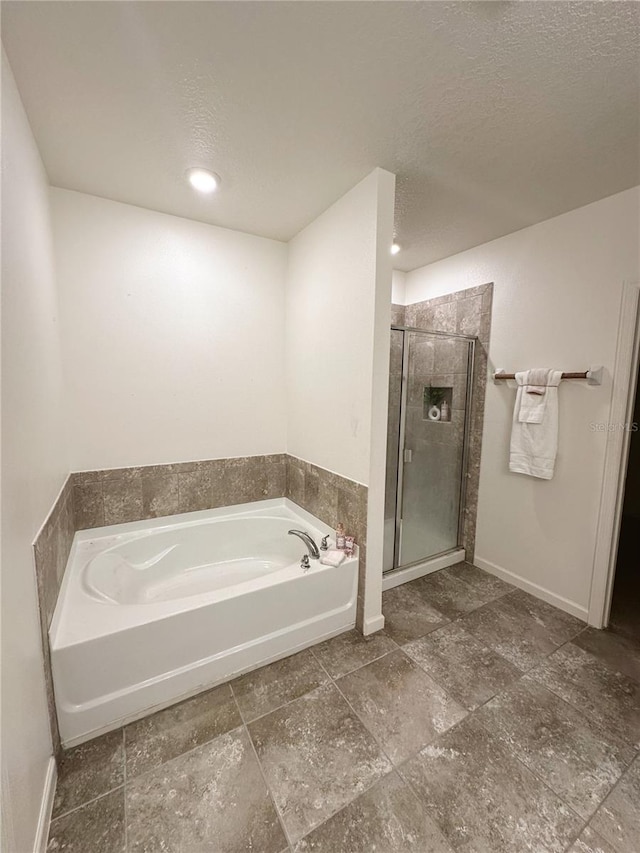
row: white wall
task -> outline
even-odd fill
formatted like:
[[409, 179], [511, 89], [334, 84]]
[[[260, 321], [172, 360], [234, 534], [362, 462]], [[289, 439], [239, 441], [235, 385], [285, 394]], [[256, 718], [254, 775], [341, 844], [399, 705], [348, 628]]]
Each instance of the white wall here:
[[2, 789], [3, 849], [10, 853], [25, 853], [32, 851], [52, 748], [47, 714], [32, 543], [68, 474], [62, 419], [62, 384], [47, 179], [4, 52], [2, 60], [2, 513]]
[[395, 176], [378, 168], [308, 226], [289, 243], [286, 326], [288, 453], [369, 486], [366, 595], [364, 607], [365, 633], [382, 628], [381, 597], [388, 378], [389, 335], [392, 274], [390, 248], [392, 240]]
[[[509, 371], [540, 365], [581, 371], [593, 364], [603, 364], [609, 371], [613, 369], [623, 282], [639, 279], [640, 187], [616, 195], [409, 273], [406, 280], [406, 304], [489, 282], [495, 282], [489, 368], [502, 367]], [[590, 423], [608, 421], [612, 388], [610, 373], [602, 387], [592, 388], [581, 382], [564, 382], [560, 389], [560, 420], [559, 453], [554, 479], [547, 482], [508, 472], [509, 433], [515, 391], [507, 385], [488, 383], [480, 481], [476, 562], [586, 618], [594, 555], [596, 526], [602, 485], [606, 432], [593, 432]]]
[[404, 305], [406, 300], [406, 279], [407, 275], [405, 272], [397, 270], [393, 270], [392, 275], [392, 288], [391, 301], [395, 304]]
[[64, 333], [64, 368], [68, 389], [69, 441], [72, 469], [78, 470], [282, 452], [286, 442], [284, 363], [284, 291], [286, 244], [61, 189], [51, 189], [58, 280]]
[[368, 491], [366, 583], [364, 603], [363, 634], [370, 634], [384, 627], [384, 618], [382, 614], [382, 582], [384, 547], [384, 520], [387, 456], [387, 430], [389, 410], [389, 368], [391, 304], [392, 294], [392, 260], [390, 251], [393, 235], [395, 200], [395, 175], [378, 169], [376, 173], [378, 188], [375, 288], [373, 358], [371, 382], [372, 391], [370, 453]]
[[[369, 480], [373, 354], [379, 195], [382, 170], [375, 170], [290, 241], [286, 305], [288, 452], [367, 486]], [[387, 299], [390, 305], [391, 266], [389, 263]]]

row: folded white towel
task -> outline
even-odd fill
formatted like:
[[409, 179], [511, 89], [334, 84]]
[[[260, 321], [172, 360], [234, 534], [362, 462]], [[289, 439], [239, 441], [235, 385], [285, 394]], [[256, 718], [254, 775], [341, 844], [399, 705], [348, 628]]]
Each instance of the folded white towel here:
[[331, 549], [321, 554], [320, 563], [324, 565], [336, 567], [340, 565], [345, 560], [345, 551], [335, 549]]
[[537, 368], [527, 371], [526, 388], [526, 394], [544, 395], [551, 370], [547, 368]]
[[525, 474], [544, 479], [552, 479], [554, 471], [558, 442], [558, 386], [562, 377], [562, 371], [551, 369], [544, 397], [533, 397], [533, 405], [524, 406], [524, 417], [541, 418], [537, 420], [522, 420], [523, 397], [527, 396], [525, 390], [526, 372], [515, 375], [518, 387], [513, 416], [511, 438], [509, 468], [512, 472]]
[[[547, 388], [552, 384], [553, 370], [544, 368], [515, 373], [517, 386], [525, 386], [525, 393], [521, 395], [519, 387], [517, 396], [518, 412], [518, 418], [521, 423], [541, 423], [544, 417], [547, 401]], [[532, 384], [532, 379], [536, 381], [546, 374], [545, 385], [539, 389], [542, 393], [529, 394], [529, 388], [537, 386]]]

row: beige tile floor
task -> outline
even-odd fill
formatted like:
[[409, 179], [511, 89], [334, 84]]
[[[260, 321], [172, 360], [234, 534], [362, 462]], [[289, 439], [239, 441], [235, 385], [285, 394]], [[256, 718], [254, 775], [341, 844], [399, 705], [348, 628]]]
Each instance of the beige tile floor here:
[[365, 639], [353, 631], [216, 688], [66, 753], [61, 765], [47, 850], [73, 853], [373, 853], [640, 853], [640, 647], [612, 635], [587, 629], [582, 622], [464, 563], [384, 594], [385, 632]]

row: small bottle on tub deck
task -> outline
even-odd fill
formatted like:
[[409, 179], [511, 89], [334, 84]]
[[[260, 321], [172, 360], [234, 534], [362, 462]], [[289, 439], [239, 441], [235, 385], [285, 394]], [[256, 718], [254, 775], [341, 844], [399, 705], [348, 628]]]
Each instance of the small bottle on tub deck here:
[[346, 538], [345, 533], [345, 529], [343, 523], [338, 523], [336, 530], [336, 548], [339, 550], [345, 550], [345, 542]]
[[354, 536], [347, 535], [345, 538], [345, 552], [347, 556], [352, 556], [354, 551], [355, 541]]

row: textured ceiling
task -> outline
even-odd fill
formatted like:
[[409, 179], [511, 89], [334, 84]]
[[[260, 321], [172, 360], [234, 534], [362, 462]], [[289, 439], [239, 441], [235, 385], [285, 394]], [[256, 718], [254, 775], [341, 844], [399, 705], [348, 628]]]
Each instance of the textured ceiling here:
[[[393, 260], [397, 268], [409, 270], [640, 183], [638, 120], [640, 5], [634, 2], [15, 2], [2, 2], [3, 40], [52, 184], [286, 241], [376, 166], [397, 173], [396, 232], [404, 250]], [[183, 180], [186, 168], [204, 164], [221, 174], [224, 186], [215, 197], [198, 197]]]

